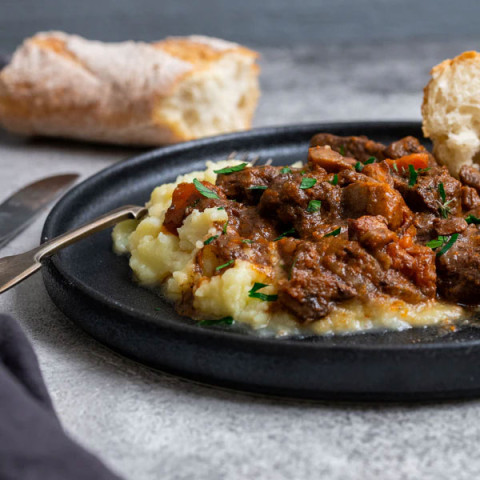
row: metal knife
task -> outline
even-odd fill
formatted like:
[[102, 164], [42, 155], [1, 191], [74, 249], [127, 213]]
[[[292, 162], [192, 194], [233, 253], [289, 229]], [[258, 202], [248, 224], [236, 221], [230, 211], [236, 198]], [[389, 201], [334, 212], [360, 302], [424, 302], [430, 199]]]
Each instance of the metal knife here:
[[0, 206], [0, 248], [2, 247], [29, 225], [33, 218], [47, 205], [64, 191], [78, 178], [78, 174], [65, 174], [50, 177], [37, 181], [23, 188], [4, 201]]

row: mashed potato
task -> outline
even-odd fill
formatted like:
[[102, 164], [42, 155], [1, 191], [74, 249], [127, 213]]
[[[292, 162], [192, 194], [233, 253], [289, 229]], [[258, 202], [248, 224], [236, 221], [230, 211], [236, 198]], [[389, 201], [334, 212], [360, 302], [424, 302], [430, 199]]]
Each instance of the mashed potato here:
[[[115, 253], [130, 255], [130, 265], [138, 282], [144, 286], [153, 287], [160, 286], [166, 296], [176, 302], [181, 302], [186, 295], [193, 295], [193, 307], [198, 319], [218, 319], [231, 316], [237, 321], [250, 325], [255, 330], [282, 335], [302, 333], [328, 334], [356, 332], [379, 329], [401, 330], [415, 326], [448, 324], [462, 316], [463, 310], [458, 306], [435, 301], [412, 305], [396, 299], [385, 298], [382, 302], [364, 304], [357, 300], [352, 300], [342, 303], [323, 319], [303, 327], [288, 313], [269, 310], [269, 302], [249, 297], [248, 293], [255, 283], [271, 284], [274, 272], [243, 260], [238, 260], [221, 274], [210, 277], [200, 275], [194, 268], [195, 257], [204, 246], [204, 241], [211, 236], [222, 234], [222, 226], [228, 219], [226, 211], [208, 207], [203, 212], [194, 209], [178, 230], [178, 237], [162, 228], [166, 210], [170, 206], [173, 192], [177, 184], [184, 182], [192, 182], [194, 178], [214, 183], [217, 175], [213, 171], [242, 162], [230, 160], [216, 163], [208, 162], [206, 170], [189, 173], [178, 177], [175, 183], [165, 184], [155, 188], [147, 205], [149, 214], [140, 221], [128, 220], [117, 225], [112, 233]], [[275, 293], [274, 286], [270, 286], [261, 290], [267, 294]]]

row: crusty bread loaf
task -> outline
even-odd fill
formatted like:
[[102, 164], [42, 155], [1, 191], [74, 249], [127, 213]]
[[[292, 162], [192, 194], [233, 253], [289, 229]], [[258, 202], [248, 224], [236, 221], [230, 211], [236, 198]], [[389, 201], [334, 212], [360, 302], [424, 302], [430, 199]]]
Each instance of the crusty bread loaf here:
[[55, 136], [122, 144], [161, 145], [200, 137], [249, 128], [259, 95], [257, 53], [239, 45], [218, 39], [200, 36], [174, 37], [152, 44], [138, 42], [102, 43], [59, 32], [38, 33], [27, 40], [14, 53], [11, 63], [0, 72], [0, 123], [9, 130], [23, 134]]
[[480, 163], [480, 53], [473, 51], [468, 51], [452, 59], [448, 59], [433, 68], [431, 72], [432, 78], [425, 88], [422, 109], [424, 135], [432, 139], [434, 147], [434, 155], [441, 163], [447, 166], [452, 174], [457, 176], [462, 165], [476, 165]]

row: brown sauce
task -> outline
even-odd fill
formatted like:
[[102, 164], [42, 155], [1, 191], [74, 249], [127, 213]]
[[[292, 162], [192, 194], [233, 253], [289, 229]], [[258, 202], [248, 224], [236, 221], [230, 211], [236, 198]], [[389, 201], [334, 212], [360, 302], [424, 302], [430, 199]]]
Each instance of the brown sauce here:
[[[228, 223], [222, 226], [222, 234], [208, 242], [197, 255], [195, 268], [205, 276], [219, 275], [233, 264], [232, 260], [245, 259], [260, 266], [282, 267], [273, 269], [277, 273], [273, 282], [279, 295], [270, 308], [290, 312], [300, 324], [317, 321], [329, 314], [336, 305], [354, 298], [366, 301], [388, 297], [415, 304], [436, 298], [472, 306], [480, 303], [480, 237], [478, 226], [480, 219], [480, 172], [469, 167], [462, 169], [459, 180], [451, 176], [415, 138], [407, 137], [387, 146], [362, 137], [339, 137], [329, 134], [317, 134], [312, 139], [307, 162], [303, 168], [267, 166], [246, 167], [241, 170], [218, 175], [216, 186], [203, 181], [202, 186], [212, 193], [207, 197], [192, 183], [177, 185], [163, 225], [173, 235], [193, 209], [224, 208], [228, 216]], [[228, 264], [219, 271], [214, 267]]]

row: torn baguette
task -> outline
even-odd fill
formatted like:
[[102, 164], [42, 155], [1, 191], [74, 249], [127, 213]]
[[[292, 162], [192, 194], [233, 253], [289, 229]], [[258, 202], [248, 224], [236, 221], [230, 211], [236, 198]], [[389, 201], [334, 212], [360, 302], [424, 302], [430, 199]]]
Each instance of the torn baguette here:
[[143, 145], [161, 145], [249, 128], [259, 96], [257, 53], [234, 43], [202, 36], [173, 37], [151, 44], [139, 42], [105, 43], [86, 40], [80, 37], [59, 32], [38, 33], [27, 40], [16, 51], [10, 64], [0, 72], [0, 122], [7, 130], [26, 135], [43, 135], [120, 144]]
[[463, 165], [470, 165], [477, 166], [480, 162], [480, 53], [473, 51], [468, 51], [452, 59], [448, 59], [435, 66], [431, 71], [432, 78], [425, 88], [422, 109], [424, 135], [433, 141], [434, 155], [439, 162], [447, 166], [453, 175], [458, 176], [460, 170]]

